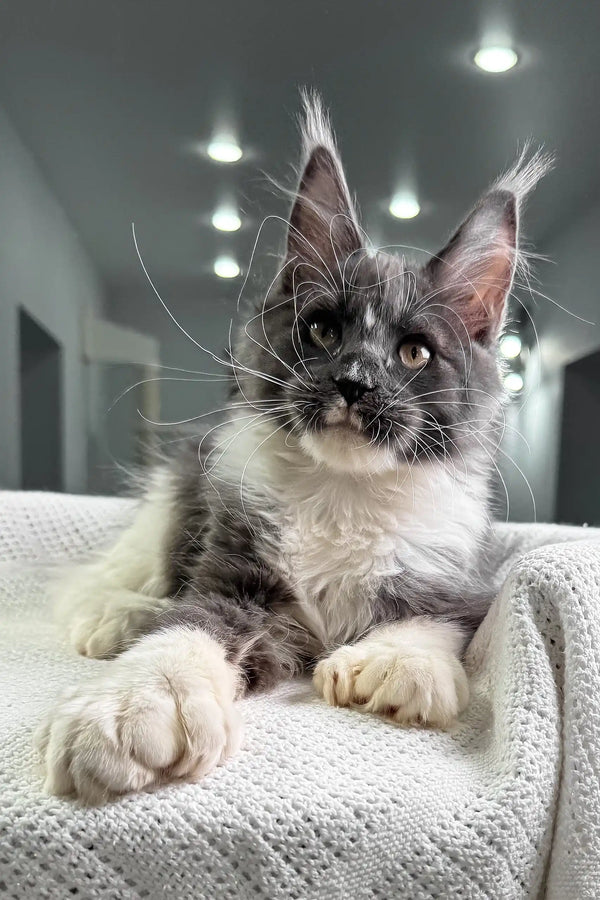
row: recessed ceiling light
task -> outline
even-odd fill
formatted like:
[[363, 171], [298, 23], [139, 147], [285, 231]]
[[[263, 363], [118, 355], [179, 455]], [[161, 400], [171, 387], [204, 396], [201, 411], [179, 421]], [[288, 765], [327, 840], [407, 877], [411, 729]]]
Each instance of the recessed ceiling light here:
[[500, 341], [499, 347], [501, 356], [506, 359], [515, 359], [521, 353], [522, 347], [522, 342], [520, 336], [513, 334], [506, 334]]
[[233, 232], [239, 230], [241, 226], [241, 220], [239, 216], [233, 209], [222, 208], [216, 210], [213, 215], [211, 221], [214, 228], [221, 231], [228, 232]]
[[216, 259], [214, 263], [214, 271], [217, 276], [223, 278], [236, 278], [240, 273], [240, 268], [237, 262], [232, 257], [222, 256]]
[[504, 378], [504, 384], [507, 390], [513, 393], [518, 393], [524, 388], [524, 381], [522, 376], [516, 372], [508, 372]]
[[242, 157], [243, 153], [241, 147], [233, 140], [225, 138], [218, 138], [211, 141], [207, 148], [208, 155], [215, 161], [226, 163], [233, 163], [239, 161]]
[[415, 196], [411, 194], [403, 193], [401, 194], [396, 194], [392, 199], [389, 206], [389, 211], [394, 217], [404, 219], [411, 219], [417, 216], [420, 212], [420, 206]]
[[487, 72], [494, 73], [499, 73], [507, 71], [515, 66], [519, 59], [517, 53], [511, 47], [505, 46], [487, 46], [479, 49], [474, 57], [474, 63], [481, 69]]

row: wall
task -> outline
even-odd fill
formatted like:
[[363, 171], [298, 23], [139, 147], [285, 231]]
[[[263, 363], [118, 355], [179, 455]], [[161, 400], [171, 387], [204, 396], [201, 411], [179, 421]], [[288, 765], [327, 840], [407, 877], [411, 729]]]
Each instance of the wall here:
[[[522, 438], [514, 432], [507, 433], [504, 450], [515, 456], [534, 493], [539, 521], [551, 521], [555, 518], [562, 405], [564, 366], [600, 348], [600, 297], [598, 265], [600, 242], [600, 203], [594, 202], [588, 209], [545, 242], [541, 249], [552, 263], [541, 263], [536, 267], [543, 286], [539, 288], [547, 297], [536, 297], [533, 313], [539, 337], [539, 347], [533, 346], [526, 373], [526, 396], [521, 410], [516, 406], [509, 412], [509, 424], [521, 432]], [[532, 504], [524, 480], [505, 459], [502, 466], [511, 499], [511, 518], [525, 520], [532, 519]]]
[[46, 183], [34, 160], [20, 140], [5, 114], [0, 110], [0, 467], [0, 483], [2, 487], [18, 488], [21, 484], [20, 465], [20, 445], [18, 312], [22, 305], [62, 346], [63, 422], [63, 465], [66, 491], [84, 492], [87, 485], [87, 447], [89, 389], [86, 370], [81, 359], [81, 314], [86, 309], [102, 314], [103, 290], [93, 266], [75, 231]]
[[[113, 291], [109, 296], [108, 315], [112, 321], [155, 337], [160, 343], [161, 364], [166, 367], [156, 372], [160, 385], [162, 421], [181, 422], [223, 407], [226, 400], [226, 383], [227, 367], [216, 362], [180, 331], [162, 307], [141, 274], [138, 287]], [[231, 319], [235, 309], [235, 301], [210, 298], [204, 290], [202, 300], [187, 293], [166, 290], [164, 298], [174, 316], [196, 341], [221, 358], [227, 345]], [[114, 383], [115, 390], [128, 387], [124, 380], [121, 385]], [[109, 412], [106, 427], [110, 433], [111, 427]], [[198, 419], [198, 429], [203, 428], [203, 419]]]

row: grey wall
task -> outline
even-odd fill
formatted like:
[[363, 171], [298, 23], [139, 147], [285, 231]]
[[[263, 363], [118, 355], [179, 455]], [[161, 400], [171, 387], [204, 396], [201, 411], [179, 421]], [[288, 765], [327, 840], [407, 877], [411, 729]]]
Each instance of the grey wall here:
[[[509, 413], [509, 423], [521, 432], [522, 438], [514, 432], [507, 433], [504, 450], [516, 456], [518, 464], [529, 481], [536, 500], [538, 521], [550, 521], [555, 517], [562, 407], [564, 366], [600, 348], [600, 289], [599, 285], [600, 203], [596, 201], [540, 248], [552, 262], [539, 264], [537, 268], [543, 287], [539, 289], [552, 300], [537, 296], [533, 314], [539, 337], [539, 348], [534, 345], [526, 372], [526, 394], [521, 411], [516, 405]], [[524, 480], [512, 465], [505, 460], [502, 465], [511, 498], [511, 519], [532, 520], [532, 504]], [[582, 323], [581, 318], [595, 324]]]
[[80, 318], [85, 309], [102, 313], [103, 290], [90, 259], [32, 157], [15, 132], [4, 112], [0, 110], [0, 463], [0, 486], [17, 488], [21, 485], [20, 456], [20, 414], [18, 316], [21, 306], [46, 329], [62, 347], [63, 423], [63, 470], [65, 474], [65, 488], [70, 491], [84, 491], [87, 485], [86, 444], [89, 387], [81, 355]]
[[[109, 295], [108, 314], [111, 320], [157, 338], [160, 342], [161, 362], [166, 368], [156, 373], [160, 380], [162, 420], [179, 422], [222, 407], [226, 399], [226, 387], [223, 377], [227, 372], [227, 367], [216, 363], [183, 335], [164, 310], [150, 288], [140, 279], [140, 286]], [[196, 341], [222, 358], [228, 339], [231, 318], [236, 306], [229, 300], [184, 295], [175, 291], [165, 294], [164, 298], [174, 316]], [[114, 410], [107, 414], [106, 430], [111, 431], [110, 417], [115, 415]], [[214, 377], [192, 373], [197, 371], [211, 373]], [[198, 430], [202, 431], [203, 419], [198, 421]], [[180, 372], [175, 369], [192, 370]], [[129, 395], [124, 401], [130, 403]]]

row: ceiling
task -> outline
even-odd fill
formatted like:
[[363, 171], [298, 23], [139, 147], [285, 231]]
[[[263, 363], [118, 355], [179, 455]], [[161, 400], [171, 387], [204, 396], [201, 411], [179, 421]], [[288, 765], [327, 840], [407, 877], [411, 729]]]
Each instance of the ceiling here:
[[[598, 39], [600, 35], [600, 4], [585, 0], [524, 0], [512, 3], [380, 0], [258, 0], [204, 0], [4, 0], [0, 12], [0, 99], [79, 232], [109, 289], [120, 294], [139, 289], [143, 279], [131, 240], [130, 222], [134, 221], [146, 263], [159, 286], [208, 299], [231, 296], [240, 286], [217, 280], [210, 270], [216, 253], [231, 250], [246, 267], [262, 216], [286, 210], [264, 173], [290, 184], [291, 164], [297, 159], [296, 117], [299, 85], [316, 86], [330, 106], [352, 188], [357, 192], [365, 226], [375, 242], [405, 244], [436, 249], [483, 188], [514, 158], [518, 147], [529, 135], [557, 153], [559, 165], [532, 201], [527, 232], [540, 243], [600, 192], [597, 150], [600, 140]], [[482, 74], [469, 60], [481, 37], [492, 29], [509, 32], [522, 57], [519, 67], [502, 75]], [[207, 141], [222, 119], [235, 124], [247, 157], [235, 166], [218, 165], [194, 150], [195, 143]], [[392, 220], [386, 209], [393, 190], [409, 179], [417, 186], [423, 212], [411, 222]], [[220, 235], [211, 228], [208, 218], [221, 198], [234, 197], [245, 214], [245, 228], [236, 234]], [[283, 224], [271, 221], [261, 239], [261, 250], [281, 244]]]

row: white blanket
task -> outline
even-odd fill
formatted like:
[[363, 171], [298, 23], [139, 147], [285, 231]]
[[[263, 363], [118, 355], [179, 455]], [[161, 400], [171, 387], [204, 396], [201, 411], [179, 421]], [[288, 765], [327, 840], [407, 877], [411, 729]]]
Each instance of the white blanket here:
[[77, 658], [65, 647], [51, 622], [43, 592], [48, 566], [93, 551], [131, 510], [128, 501], [35, 494], [0, 493], [0, 895], [12, 898], [190, 898], [284, 898], [358, 900], [365, 898], [511, 898], [547, 896], [559, 900], [600, 897], [600, 531], [542, 526], [504, 526], [499, 530], [506, 547], [528, 548], [557, 541], [504, 564], [505, 585], [468, 653], [473, 701], [452, 734], [402, 728], [359, 712], [331, 708], [315, 697], [307, 680], [243, 702], [246, 740], [239, 756], [197, 785], [174, 785], [91, 810], [44, 794], [30, 735], [42, 713], [63, 687], [111, 664]]

